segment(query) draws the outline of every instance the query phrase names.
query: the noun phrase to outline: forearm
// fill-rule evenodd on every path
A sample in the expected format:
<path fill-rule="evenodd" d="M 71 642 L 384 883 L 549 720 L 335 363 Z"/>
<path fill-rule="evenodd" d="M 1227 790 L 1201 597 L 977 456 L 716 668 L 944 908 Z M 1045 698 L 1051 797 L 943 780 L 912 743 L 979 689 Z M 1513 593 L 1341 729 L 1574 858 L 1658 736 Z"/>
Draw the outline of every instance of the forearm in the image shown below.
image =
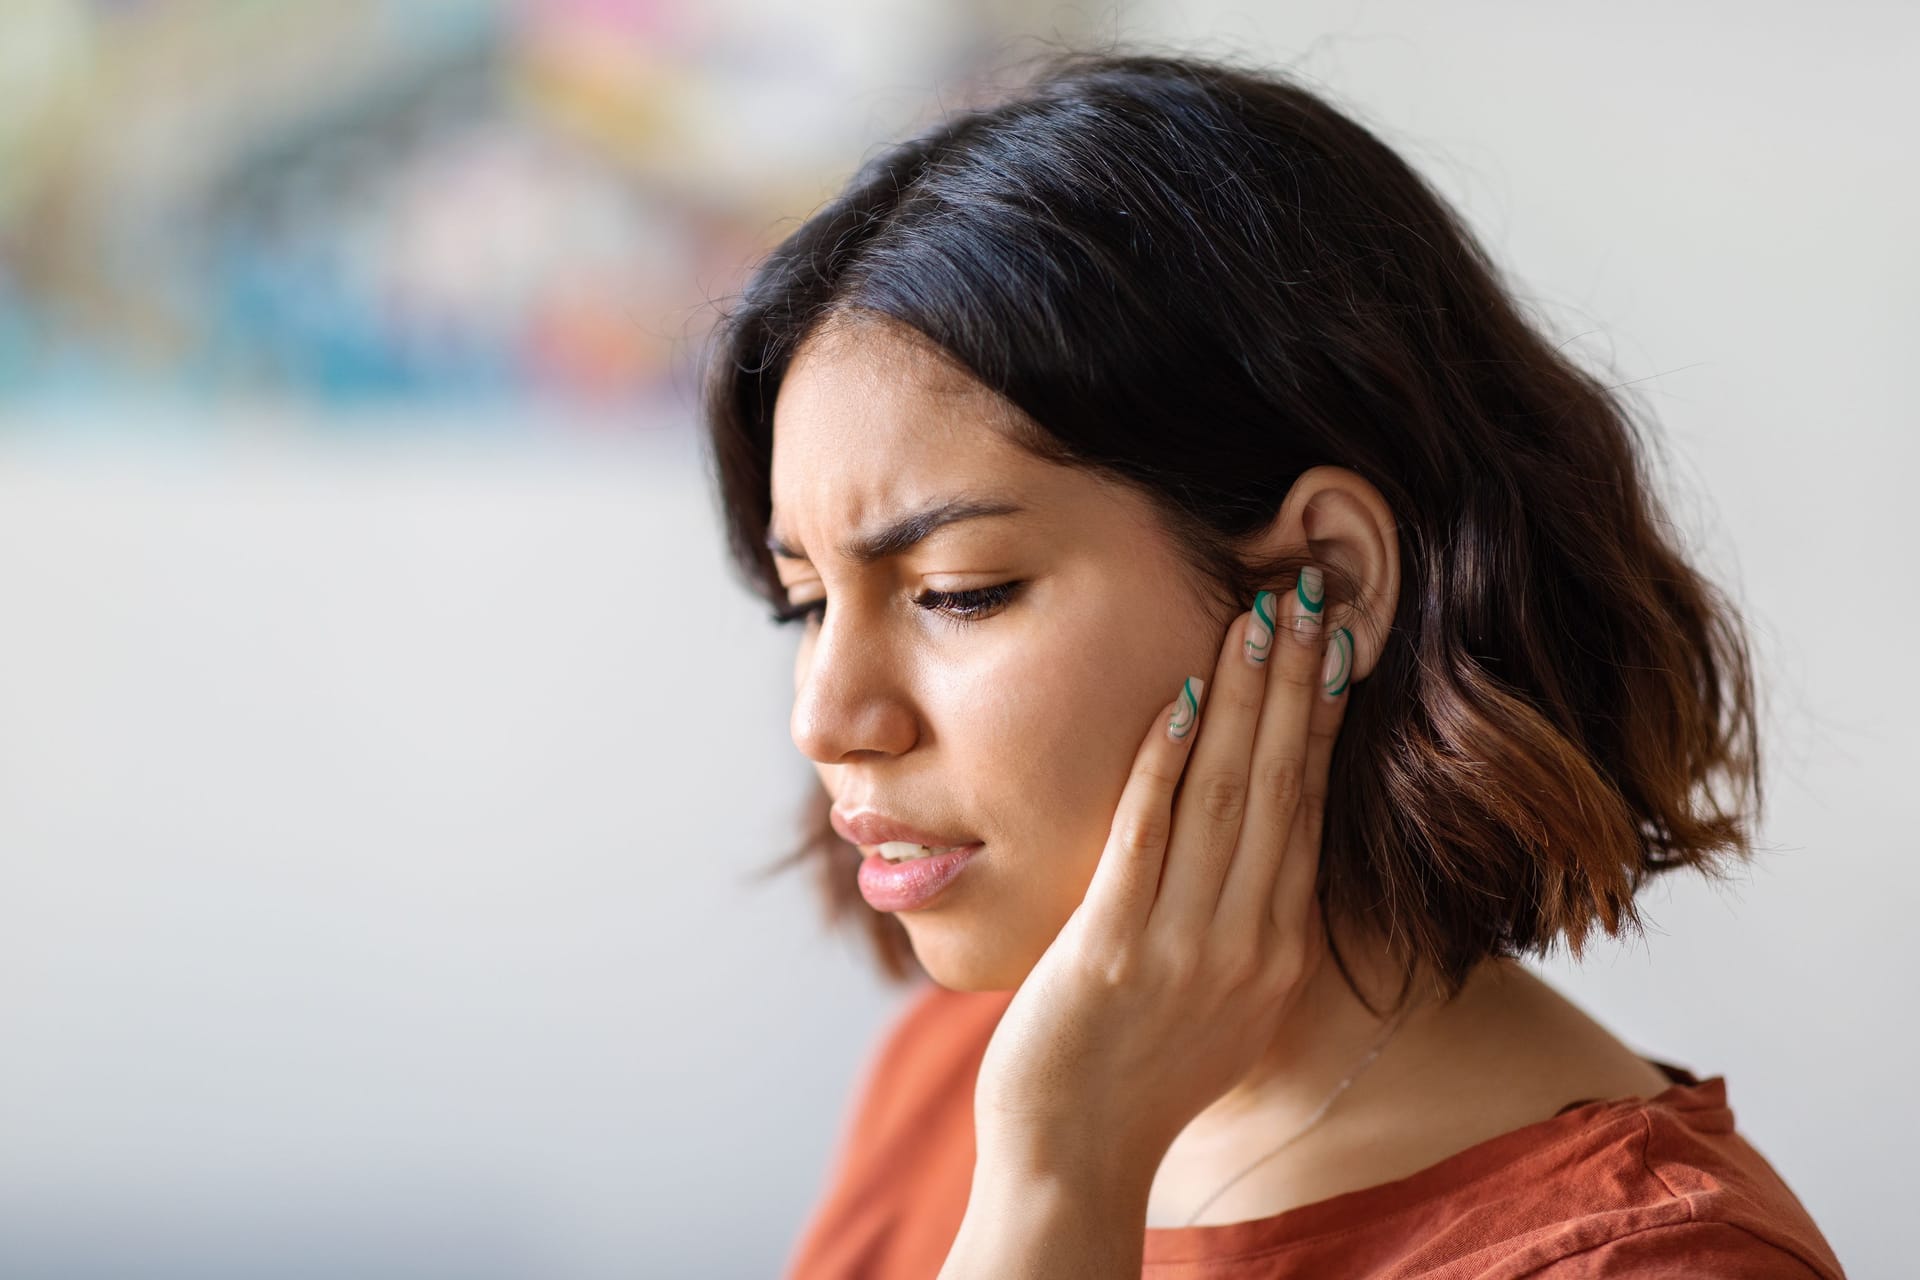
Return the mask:
<path fill-rule="evenodd" d="M 1107 1176 L 1096 1170 L 1081 1172 L 1043 1172 L 988 1158 L 977 1162 L 963 1222 L 937 1280 L 1138 1280 L 1141 1270 L 1148 1187 L 1138 1179 Z"/>

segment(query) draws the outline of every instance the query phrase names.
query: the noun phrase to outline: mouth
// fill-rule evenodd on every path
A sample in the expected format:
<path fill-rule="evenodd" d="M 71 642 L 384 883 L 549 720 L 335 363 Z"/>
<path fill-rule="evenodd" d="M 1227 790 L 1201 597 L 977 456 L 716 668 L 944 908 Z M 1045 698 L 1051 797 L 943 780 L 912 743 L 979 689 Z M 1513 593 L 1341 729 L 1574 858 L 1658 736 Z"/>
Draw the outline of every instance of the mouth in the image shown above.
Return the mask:
<path fill-rule="evenodd" d="M 893 864 L 935 857 L 977 847 L 982 842 L 937 847 L 902 841 L 888 841 L 875 845 L 864 845 L 858 846 L 864 855 L 877 856 Z"/>
<path fill-rule="evenodd" d="M 934 826 L 920 827 L 876 809 L 845 810 L 835 807 L 830 812 L 830 824 L 841 837 L 867 855 L 880 857 L 890 862 L 911 860 L 916 857 L 935 856 L 980 843 L 968 833 L 956 832 L 949 826 L 945 832 Z"/>
<path fill-rule="evenodd" d="M 933 904 L 985 847 L 983 842 L 937 849 L 898 842 L 883 842 L 879 845 L 862 848 L 864 855 L 857 874 L 858 889 L 869 905 L 882 912 L 915 911 Z M 907 855 L 892 861 L 885 853 L 891 845 Z"/>

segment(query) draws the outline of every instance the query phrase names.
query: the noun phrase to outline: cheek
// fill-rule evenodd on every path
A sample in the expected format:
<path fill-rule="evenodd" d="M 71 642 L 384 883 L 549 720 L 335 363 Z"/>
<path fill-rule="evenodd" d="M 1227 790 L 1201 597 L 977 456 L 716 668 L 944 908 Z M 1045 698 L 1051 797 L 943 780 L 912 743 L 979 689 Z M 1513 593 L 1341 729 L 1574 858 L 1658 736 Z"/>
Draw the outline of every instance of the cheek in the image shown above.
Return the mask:
<path fill-rule="evenodd" d="M 989 827 L 1016 845 L 1023 864 L 1034 858 L 1058 862 L 1065 880 L 1089 878 L 1112 823 L 1113 813 L 1139 745 L 1135 721 L 1146 724 L 1138 693 L 1149 682 L 1128 678 L 1126 666 L 1084 644 L 1078 635 L 1029 635 L 962 671 L 949 671 L 941 694 L 949 755 Z"/>
<path fill-rule="evenodd" d="M 1211 679 L 1219 645 L 1204 622 L 1178 628 L 1150 609 L 1144 626 L 1136 609 L 1094 606 L 1071 615 L 1083 626 L 1030 637 L 1026 646 L 999 656 L 974 696 L 991 726 L 994 774 L 1006 784 L 1029 821 L 1022 829 L 1042 834 L 1051 847 L 1022 853 L 1058 860 L 1067 910 L 1078 902 L 1105 846 L 1116 809 L 1142 743 L 1188 674 Z"/>

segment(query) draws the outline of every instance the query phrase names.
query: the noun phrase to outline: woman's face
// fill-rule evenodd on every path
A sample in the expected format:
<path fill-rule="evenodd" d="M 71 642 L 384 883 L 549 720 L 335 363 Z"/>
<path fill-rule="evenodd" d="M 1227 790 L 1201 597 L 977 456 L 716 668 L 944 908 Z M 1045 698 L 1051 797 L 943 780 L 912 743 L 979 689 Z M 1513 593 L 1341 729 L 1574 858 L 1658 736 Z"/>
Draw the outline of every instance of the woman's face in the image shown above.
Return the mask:
<path fill-rule="evenodd" d="M 776 401 L 771 481 L 773 538 L 796 554 L 775 556 L 791 604 L 827 603 L 802 623 L 790 731 L 840 811 L 875 810 L 916 828 L 984 842 L 960 876 L 923 908 L 899 912 L 921 963 L 939 984 L 957 990 L 1015 989 L 1085 895 L 1138 747 L 1188 675 L 1211 676 L 1231 614 L 1213 618 L 1142 497 L 1104 478 L 1037 460 L 1003 436 L 1003 404 L 894 327 L 873 323 L 839 333 L 822 331 L 797 352 Z M 1018 512 L 958 519 L 870 564 L 846 558 L 842 547 L 903 517 L 957 499 L 1017 506 Z M 934 596 L 1010 586 L 1010 597 L 984 605 Z"/>

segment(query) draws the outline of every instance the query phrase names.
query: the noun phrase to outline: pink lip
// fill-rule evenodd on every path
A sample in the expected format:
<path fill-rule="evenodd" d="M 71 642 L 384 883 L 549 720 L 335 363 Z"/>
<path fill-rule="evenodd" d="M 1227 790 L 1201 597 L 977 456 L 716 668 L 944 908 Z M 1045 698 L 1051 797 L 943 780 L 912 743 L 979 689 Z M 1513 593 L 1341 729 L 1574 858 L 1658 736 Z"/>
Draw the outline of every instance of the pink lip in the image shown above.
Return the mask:
<path fill-rule="evenodd" d="M 935 848 L 970 845 L 977 842 L 974 837 L 962 834 L 938 834 L 913 827 L 872 809 L 846 812 L 834 807 L 830 812 L 830 821 L 835 830 L 850 843 L 860 846 L 871 855 L 880 844 L 891 841 L 904 841 Z"/>
<path fill-rule="evenodd" d="M 898 863 L 890 863 L 875 853 L 863 858 L 858 871 L 858 886 L 867 903 L 877 910 L 890 912 L 915 909 L 926 906 L 957 877 L 984 845 L 976 843 L 952 852 Z"/>

